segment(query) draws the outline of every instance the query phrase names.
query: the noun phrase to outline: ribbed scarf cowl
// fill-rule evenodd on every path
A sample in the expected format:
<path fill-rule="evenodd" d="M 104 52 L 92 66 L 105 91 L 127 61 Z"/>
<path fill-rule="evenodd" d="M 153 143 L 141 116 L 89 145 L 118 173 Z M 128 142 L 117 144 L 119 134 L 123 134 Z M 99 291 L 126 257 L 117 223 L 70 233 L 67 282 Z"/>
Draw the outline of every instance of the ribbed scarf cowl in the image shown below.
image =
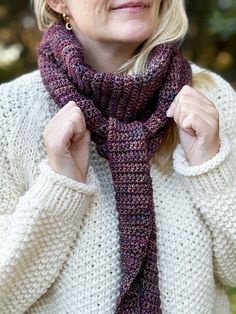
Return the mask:
<path fill-rule="evenodd" d="M 122 277 L 115 310 L 115 314 L 158 314 L 162 312 L 161 308 L 157 260 L 157 243 L 153 197 L 152 182 L 150 174 L 150 159 L 157 150 L 168 125 L 169 120 L 166 116 L 166 111 L 184 84 L 191 84 L 192 75 L 190 65 L 183 57 L 174 43 L 161 44 L 154 49 L 151 56 L 146 70 L 134 75 L 106 73 L 99 73 L 84 63 L 83 49 L 72 32 L 67 30 L 62 22 L 57 22 L 44 33 L 39 49 L 39 67 L 44 84 L 55 103 L 62 107 L 71 100 L 75 101 L 82 110 L 85 116 L 87 125 L 91 132 L 99 154 L 108 160 L 114 184 L 116 203 L 118 213 Z"/>

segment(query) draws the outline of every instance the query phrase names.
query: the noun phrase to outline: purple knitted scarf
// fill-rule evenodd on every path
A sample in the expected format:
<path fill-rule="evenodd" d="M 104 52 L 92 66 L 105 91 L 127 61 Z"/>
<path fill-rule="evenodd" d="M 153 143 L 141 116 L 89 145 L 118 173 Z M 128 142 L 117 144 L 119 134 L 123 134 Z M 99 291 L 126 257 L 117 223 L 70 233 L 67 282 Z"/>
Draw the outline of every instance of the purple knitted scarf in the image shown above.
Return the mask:
<path fill-rule="evenodd" d="M 150 175 L 150 159 L 159 147 L 163 135 L 168 125 L 168 118 L 166 118 L 166 111 L 176 95 L 185 84 L 190 84 L 192 75 L 190 66 L 180 53 L 176 45 L 172 43 L 162 44 L 154 49 L 147 68 L 144 72 L 133 75 L 105 73 L 98 73 L 83 62 L 83 50 L 73 33 L 67 30 L 62 22 L 57 22 L 44 33 L 39 49 L 39 66 L 43 81 L 50 95 L 61 108 L 70 100 L 74 100 L 82 110 L 85 116 L 87 125 L 91 132 L 99 154 L 108 160 L 113 178 L 119 222 L 122 279 L 116 306 L 116 314 L 136 314 L 140 313 L 153 314 L 161 313 L 160 294 L 158 280 L 157 257 L 157 247 L 152 182 Z"/>

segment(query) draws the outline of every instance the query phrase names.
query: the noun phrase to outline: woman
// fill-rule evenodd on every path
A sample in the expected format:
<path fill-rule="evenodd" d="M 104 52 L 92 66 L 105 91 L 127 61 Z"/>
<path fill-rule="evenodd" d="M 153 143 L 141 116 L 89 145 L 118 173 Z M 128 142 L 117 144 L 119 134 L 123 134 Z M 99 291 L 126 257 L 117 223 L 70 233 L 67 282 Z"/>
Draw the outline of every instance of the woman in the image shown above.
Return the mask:
<path fill-rule="evenodd" d="M 45 30 L 39 49 L 39 70 L 1 86 L 1 137 L 0 182 L 1 186 L 0 277 L 0 313 L 145 313 L 182 314 L 207 313 L 230 314 L 229 303 L 223 287 L 236 285 L 236 226 L 235 203 L 236 191 L 235 144 L 233 131 L 236 125 L 235 112 L 236 97 L 232 88 L 220 77 L 189 64 L 179 52 L 178 43 L 188 30 L 183 0 L 113 0 L 34 0 L 39 27 Z"/>

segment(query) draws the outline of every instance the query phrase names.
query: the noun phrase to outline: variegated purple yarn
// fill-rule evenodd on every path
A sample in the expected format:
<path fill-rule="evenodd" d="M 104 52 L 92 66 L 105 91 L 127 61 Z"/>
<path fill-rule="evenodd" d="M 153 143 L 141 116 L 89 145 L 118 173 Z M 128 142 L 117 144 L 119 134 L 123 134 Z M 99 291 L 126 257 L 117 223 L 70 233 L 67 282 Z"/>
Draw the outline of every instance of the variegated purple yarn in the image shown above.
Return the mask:
<path fill-rule="evenodd" d="M 66 29 L 62 22 L 57 22 L 44 33 L 39 49 L 39 66 L 43 81 L 50 95 L 61 108 L 70 100 L 74 100 L 82 110 L 85 116 L 87 125 L 92 134 L 92 140 L 96 142 L 98 153 L 107 159 L 111 168 L 116 196 L 116 207 L 118 212 L 119 222 L 122 280 L 116 306 L 116 314 L 134 314 L 138 313 L 153 314 L 161 313 L 160 295 L 158 279 L 157 258 L 157 245 L 152 184 L 150 173 L 150 159 L 159 146 L 163 135 L 168 126 L 167 109 L 184 84 L 190 84 L 192 75 L 190 65 L 183 57 L 174 43 L 163 44 L 156 47 L 153 52 L 147 68 L 144 72 L 132 75 L 105 73 L 98 73 L 84 63 L 83 51 L 74 34 Z"/>

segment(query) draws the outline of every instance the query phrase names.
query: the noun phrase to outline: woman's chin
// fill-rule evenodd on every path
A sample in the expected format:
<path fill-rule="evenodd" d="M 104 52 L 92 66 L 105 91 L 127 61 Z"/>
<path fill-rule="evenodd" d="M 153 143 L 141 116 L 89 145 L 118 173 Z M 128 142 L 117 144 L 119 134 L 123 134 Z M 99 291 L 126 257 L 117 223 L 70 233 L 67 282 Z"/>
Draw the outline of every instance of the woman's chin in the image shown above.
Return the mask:
<path fill-rule="evenodd" d="M 136 44 L 140 43 L 140 44 L 146 40 L 148 38 L 149 38 L 152 33 L 152 29 L 146 29 L 141 27 L 135 28 L 131 28 L 133 27 L 123 29 L 123 27 L 120 27 L 120 29 L 118 33 L 112 38 L 117 38 L 118 42 L 119 41 L 133 44 L 138 43 Z"/>

